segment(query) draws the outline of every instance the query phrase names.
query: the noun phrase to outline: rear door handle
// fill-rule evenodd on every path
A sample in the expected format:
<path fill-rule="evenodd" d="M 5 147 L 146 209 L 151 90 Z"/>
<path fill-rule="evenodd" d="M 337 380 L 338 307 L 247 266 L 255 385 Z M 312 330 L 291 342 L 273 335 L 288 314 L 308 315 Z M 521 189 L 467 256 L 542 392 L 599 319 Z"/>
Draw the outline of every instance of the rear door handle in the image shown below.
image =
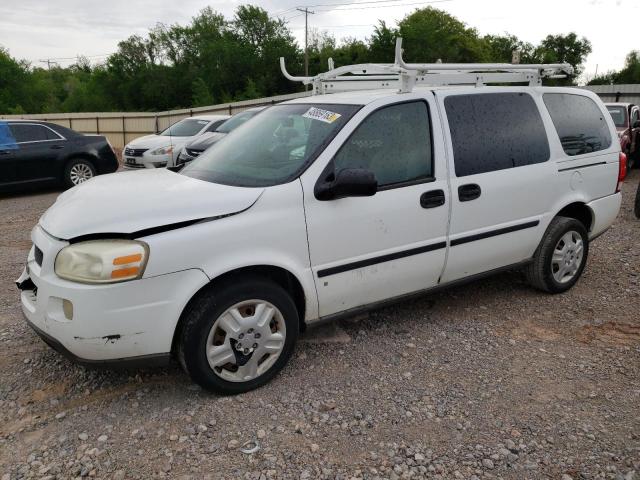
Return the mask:
<path fill-rule="evenodd" d="M 477 184 L 465 184 L 467 185 L 462 185 L 458 187 L 458 191 L 459 199 L 462 202 L 471 201 L 476 199 L 481 196 L 481 187 Z"/>
<path fill-rule="evenodd" d="M 0 150 L 0 155 L 8 155 L 12 152 L 9 150 Z"/>
<path fill-rule="evenodd" d="M 66 146 L 62 145 L 54 145 L 49 148 L 53 149 L 62 149 Z"/>
<path fill-rule="evenodd" d="M 423 193 L 420 197 L 420 204 L 422 208 L 433 208 L 441 206 L 445 204 L 445 195 L 444 191 L 440 189 L 441 190 L 434 190 Z"/>

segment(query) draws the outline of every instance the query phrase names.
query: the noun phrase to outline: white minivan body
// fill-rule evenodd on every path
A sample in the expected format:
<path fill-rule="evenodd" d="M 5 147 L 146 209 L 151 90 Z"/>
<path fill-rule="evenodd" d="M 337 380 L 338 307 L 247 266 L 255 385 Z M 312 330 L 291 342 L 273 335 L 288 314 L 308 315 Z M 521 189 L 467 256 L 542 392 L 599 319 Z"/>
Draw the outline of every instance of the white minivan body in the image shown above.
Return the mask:
<path fill-rule="evenodd" d="M 99 177 L 63 193 L 32 230 L 33 245 L 20 281 L 22 308 L 29 323 L 49 344 L 80 362 L 92 364 L 118 361 L 163 362 L 175 354 L 197 382 L 209 389 L 229 393 L 252 389 L 270 379 L 287 360 L 298 332 L 307 326 L 509 268 L 526 267 L 534 287 L 561 293 L 575 283 L 585 265 L 589 242 L 611 226 L 620 208 L 620 150 L 612 120 L 598 97 L 587 90 L 540 87 L 460 87 L 419 88 L 400 94 L 386 90 L 330 94 L 292 100 L 269 108 L 237 129 L 180 172 L 165 170 L 127 172 Z M 269 157 L 260 165 L 244 154 L 245 145 L 255 136 L 273 144 L 254 146 Z M 590 121 L 574 120 L 566 112 L 573 108 Z"/>

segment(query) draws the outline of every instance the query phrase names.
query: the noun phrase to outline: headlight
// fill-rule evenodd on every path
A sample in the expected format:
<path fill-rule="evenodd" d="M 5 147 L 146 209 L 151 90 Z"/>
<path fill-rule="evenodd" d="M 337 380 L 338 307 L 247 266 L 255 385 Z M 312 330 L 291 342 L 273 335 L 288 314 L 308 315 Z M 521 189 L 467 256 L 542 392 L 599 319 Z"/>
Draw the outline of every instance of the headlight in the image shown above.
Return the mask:
<path fill-rule="evenodd" d="M 111 283 L 132 280 L 140 278 L 144 272 L 149 254 L 148 245 L 143 242 L 130 240 L 115 239 L 111 240 L 103 240 L 87 241 L 70 245 L 62 249 L 58 254 L 55 261 L 55 274 L 64 279 L 84 283 Z"/>
<path fill-rule="evenodd" d="M 166 147 L 161 147 L 153 150 L 149 153 L 152 155 L 162 155 L 171 154 L 173 151 L 173 146 L 164 146 Z"/>

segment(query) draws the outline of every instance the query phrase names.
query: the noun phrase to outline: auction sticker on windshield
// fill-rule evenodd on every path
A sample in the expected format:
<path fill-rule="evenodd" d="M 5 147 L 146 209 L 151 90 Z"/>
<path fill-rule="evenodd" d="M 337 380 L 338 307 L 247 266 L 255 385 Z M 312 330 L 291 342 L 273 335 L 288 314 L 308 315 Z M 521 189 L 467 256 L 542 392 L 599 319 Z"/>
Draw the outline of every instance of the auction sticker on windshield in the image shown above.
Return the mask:
<path fill-rule="evenodd" d="M 302 117 L 308 118 L 321 121 L 327 123 L 332 123 L 341 117 L 341 114 L 318 108 L 312 106 L 307 112 L 302 115 Z"/>

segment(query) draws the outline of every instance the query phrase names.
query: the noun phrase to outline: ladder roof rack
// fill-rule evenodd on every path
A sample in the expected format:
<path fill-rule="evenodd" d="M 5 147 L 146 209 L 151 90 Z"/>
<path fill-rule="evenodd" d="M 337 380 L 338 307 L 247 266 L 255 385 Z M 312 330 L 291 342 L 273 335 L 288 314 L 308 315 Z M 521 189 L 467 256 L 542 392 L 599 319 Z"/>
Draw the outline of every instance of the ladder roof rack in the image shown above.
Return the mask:
<path fill-rule="evenodd" d="M 336 68 L 332 59 L 328 61 L 329 71 L 313 76 L 293 76 L 287 72 L 284 58 L 280 56 L 280 64 L 283 75 L 290 80 L 313 86 L 313 94 L 319 94 L 387 88 L 396 88 L 400 94 L 410 92 L 416 84 L 432 86 L 457 85 L 472 85 L 479 86 L 498 83 L 527 83 L 531 86 L 541 85 L 543 78 L 563 78 L 573 73 L 572 66 L 566 63 L 559 64 L 459 63 L 455 64 L 439 63 L 405 63 L 402 57 L 402 38 L 396 38 L 395 62 L 391 64 L 360 64 L 344 66 Z"/>

